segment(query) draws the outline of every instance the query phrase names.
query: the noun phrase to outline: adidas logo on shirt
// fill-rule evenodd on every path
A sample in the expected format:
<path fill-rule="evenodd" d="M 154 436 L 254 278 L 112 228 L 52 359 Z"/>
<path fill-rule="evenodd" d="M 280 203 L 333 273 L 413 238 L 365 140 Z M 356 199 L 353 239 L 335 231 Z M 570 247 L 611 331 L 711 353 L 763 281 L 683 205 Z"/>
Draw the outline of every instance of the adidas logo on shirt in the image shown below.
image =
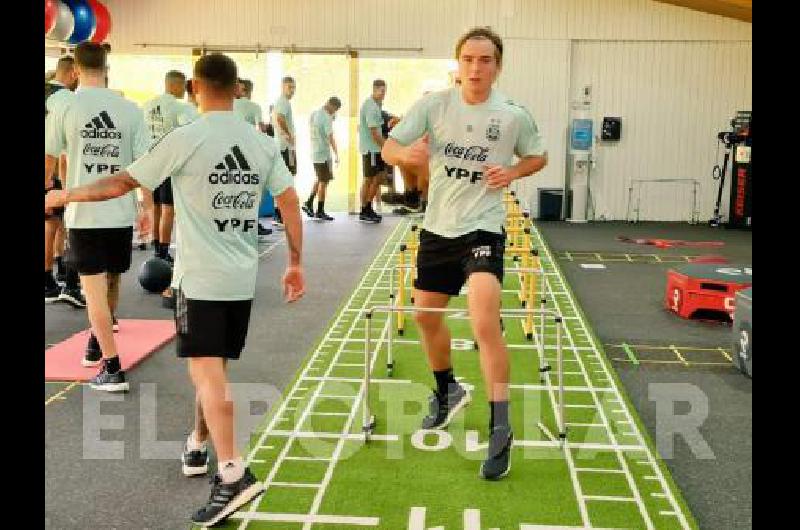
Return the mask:
<path fill-rule="evenodd" d="M 101 111 L 98 116 L 95 116 L 90 122 L 85 125 L 83 130 L 81 130 L 81 137 L 84 138 L 121 139 L 122 138 L 122 134 L 116 130 L 115 125 L 106 111 Z"/>
<path fill-rule="evenodd" d="M 214 167 L 215 171 L 210 174 L 208 178 L 210 184 L 259 184 L 259 174 L 253 173 L 249 164 L 238 146 L 234 145 L 230 150 L 230 153 L 226 154 L 221 162 Z"/>

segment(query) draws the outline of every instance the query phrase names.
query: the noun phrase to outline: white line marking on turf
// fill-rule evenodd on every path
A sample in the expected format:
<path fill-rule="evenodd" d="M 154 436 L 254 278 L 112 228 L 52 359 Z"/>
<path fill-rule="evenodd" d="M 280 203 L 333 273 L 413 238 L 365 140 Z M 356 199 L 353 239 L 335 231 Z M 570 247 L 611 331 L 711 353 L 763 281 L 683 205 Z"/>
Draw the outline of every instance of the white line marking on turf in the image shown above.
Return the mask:
<path fill-rule="evenodd" d="M 336 439 L 352 440 L 355 441 L 363 440 L 363 435 L 356 433 L 327 432 L 311 431 L 297 431 L 275 430 L 270 433 L 271 436 L 305 438 Z M 386 441 L 399 441 L 399 435 L 371 435 L 369 440 Z"/>
<path fill-rule="evenodd" d="M 537 425 L 540 429 L 551 442 L 556 443 L 557 443 L 556 439 L 550 431 L 543 423 L 539 422 L 538 421 Z"/>
<path fill-rule="evenodd" d="M 244 519 L 243 525 L 251 520 L 256 521 L 297 523 L 316 524 L 333 524 L 359 526 L 378 526 L 380 521 L 379 517 L 353 517 L 333 515 L 319 515 L 268 513 L 259 512 L 247 513 L 237 512 L 229 516 L 233 519 Z"/>
<path fill-rule="evenodd" d="M 616 469 L 594 468 L 576 468 L 576 471 L 583 472 L 599 473 L 614 474 L 624 474 L 624 471 L 620 469 Z"/>
<path fill-rule="evenodd" d="M 606 496 L 597 496 L 593 495 L 591 496 L 583 496 L 587 500 L 597 501 L 616 502 L 632 502 L 636 503 L 638 499 L 630 497 Z"/>
<path fill-rule="evenodd" d="M 306 377 L 305 380 L 314 381 L 331 381 L 346 382 L 359 383 L 363 382 L 363 378 L 330 377 Z M 409 384 L 413 382 L 410 380 L 402 379 L 401 379 L 370 378 L 371 383 L 384 384 Z M 322 397 L 329 397 L 327 396 L 319 396 Z M 352 398 L 356 396 L 349 396 Z"/>
<path fill-rule="evenodd" d="M 281 487 L 315 489 L 319 488 L 320 484 L 296 483 L 282 482 L 278 482 L 274 481 L 270 482 L 270 486 L 276 486 Z"/>
<path fill-rule="evenodd" d="M 464 530 L 481 530 L 480 525 L 480 511 L 476 509 L 465 509 L 463 515 L 463 524 Z"/>
<path fill-rule="evenodd" d="M 412 507 L 410 511 L 408 523 L 408 530 L 425 530 L 425 521 L 426 507 Z"/>

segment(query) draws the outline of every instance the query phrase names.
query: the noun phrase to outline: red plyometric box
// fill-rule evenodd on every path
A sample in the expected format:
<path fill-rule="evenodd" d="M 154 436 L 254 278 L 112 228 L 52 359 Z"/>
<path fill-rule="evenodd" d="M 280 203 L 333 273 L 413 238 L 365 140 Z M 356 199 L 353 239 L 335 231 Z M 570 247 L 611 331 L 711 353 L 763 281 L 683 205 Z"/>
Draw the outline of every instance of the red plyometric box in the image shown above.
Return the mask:
<path fill-rule="evenodd" d="M 690 318 L 697 310 L 708 310 L 726 312 L 732 317 L 735 309 L 735 293 L 752 285 L 752 270 L 750 265 L 689 264 L 668 271 L 664 301 L 664 305 L 667 309 L 676 313 L 683 318 Z"/>

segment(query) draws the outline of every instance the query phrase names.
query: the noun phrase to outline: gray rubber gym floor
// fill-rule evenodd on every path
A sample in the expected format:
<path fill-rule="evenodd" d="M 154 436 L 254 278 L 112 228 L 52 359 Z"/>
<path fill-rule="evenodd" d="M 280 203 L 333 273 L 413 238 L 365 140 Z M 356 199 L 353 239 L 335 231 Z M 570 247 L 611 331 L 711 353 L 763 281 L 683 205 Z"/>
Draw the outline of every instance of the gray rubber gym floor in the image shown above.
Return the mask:
<path fill-rule="evenodd" d="M 178 458 L 186 435 L 192 429 L 193 393 L 184 362 L 175 356 L 175 341 L 170 342 L 128 373 L 132 391 L 116 400 L 78 384 L 70 389 L 67 383 L 45 383 L 45 400 L 63 391 L 62 398 L 50 401 L 45 408 L 45 527 L 59 530 L 97 528 L 136 529 L 188 529 L 190 513 L 206 501 L 209 489 L 208 478 L 184 478 Z M 380 225 L 360 224 L 353 215 L 335 214 L 336 221 L 327 223 L 305 220 L 304 261 L 308 294 L 300 301 L 291 305 L 283 302 L 280 281 L 286 262 L 287 249 L 282 231 L 269 238 L 279 242 L 261 261 L 247 344 L 241 360 L 230 365 L 230 380 L 254 401 L 246 413 L 257 417 L 266 413 L 276 395 L 292 378 L 304 358 L 321 337 L 398 219 L 386 216 Z M 171 319 L 171 311 L 161 307 L 160 296 L 146 293 L 136 282 L 137 266 L 153 252 L 134 250 L 132 269 L 124 276 L 118 318 Z M 87 327 L 85 312 L 56 303 L 45 307 L 45 345 L 56 343 Z M 101 442 L 121 442 L 109 452 L 94 442 L 93 427 L 101 427 Z M 101 424 L 86 418 L 97 418 L 97 406 L 104 417 Z M 271 245 L 261 245 L 265 252 Z"/>
<path fill-rule="evenodd" d="M 663 309 L 667 269 L 680 263 L 633 263 L 625 261 L 599 261 L 597 257 L 579 253 L 599 253 L 601 258 L 615 254 L 654 254 L 664 257 L 688 255 L 717 255 L 727 257 L 732 264 L 752 265 L 752 232 L 720 229 L 682 223 L 605 223 L 573 224 L 562 222 L 538 222 L 539 228 L 555 255 L 562 254 L 559 264 L 601 343 L 668 346 L 732 349 L 731 325 L 713 322 L 687 321 Z M 641 364 L 617 360 L 612 363 L 654 440 L 658 441 L 655 397 L 663 392 L 675 399 L 674 415 L 684 415 L 690 412 L 690 404 L 682 398 L 689 392 L 697 398 L 697 407 L 707 403 L 708 416 L 698 430 L 714 455 L 693 451 L 681 435 L 670 437 L 674 443 L 672 457 L 658 448 L 702 529 L 752 529 L 752 381 L 728 364 L 722 354 L 711 356 L 707 350 L 685 358 L 688 364 L 683 363 L 669 350 L 644 350 L 637 348 Z M 656 238 L 695 241 L 723 241 L 725 245 L 718 248 L 677 247 L 665 249 L 616 241 L 620 235 L 632 238 Z M 604 346 L 611 359 L 627 358 L 619 349 Z M 580 263 L 603 263 L 606 269 L 583 269 Z M 692 364 L 695 359 L 720 361 L 713 365 Z M 563 252 L 576 253 L 570 261 Z M 654 361 L 670 360 L 670 365 Z"/>

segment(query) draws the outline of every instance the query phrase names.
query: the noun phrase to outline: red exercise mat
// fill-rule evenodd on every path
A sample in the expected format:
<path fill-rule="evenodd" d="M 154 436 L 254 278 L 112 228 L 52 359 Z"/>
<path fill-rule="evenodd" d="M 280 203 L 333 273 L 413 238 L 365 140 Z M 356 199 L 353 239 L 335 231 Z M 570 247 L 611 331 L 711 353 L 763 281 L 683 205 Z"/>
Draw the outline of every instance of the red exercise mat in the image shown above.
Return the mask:
<path fill-rule="evenodd" d="M 114 335 L 123 371 L 128 370 L 140 362 L 150 354 L 172 339 L 176 333 L 174 320 L 119 320 L 119 331 Z M 45 350 L 45 380 L 70 381 L 87 381 L 97 374 L 99 367 L 83 367 L 81 363 L 89 337 L 89 329 L 78 333 L 59 343 Z"/>

